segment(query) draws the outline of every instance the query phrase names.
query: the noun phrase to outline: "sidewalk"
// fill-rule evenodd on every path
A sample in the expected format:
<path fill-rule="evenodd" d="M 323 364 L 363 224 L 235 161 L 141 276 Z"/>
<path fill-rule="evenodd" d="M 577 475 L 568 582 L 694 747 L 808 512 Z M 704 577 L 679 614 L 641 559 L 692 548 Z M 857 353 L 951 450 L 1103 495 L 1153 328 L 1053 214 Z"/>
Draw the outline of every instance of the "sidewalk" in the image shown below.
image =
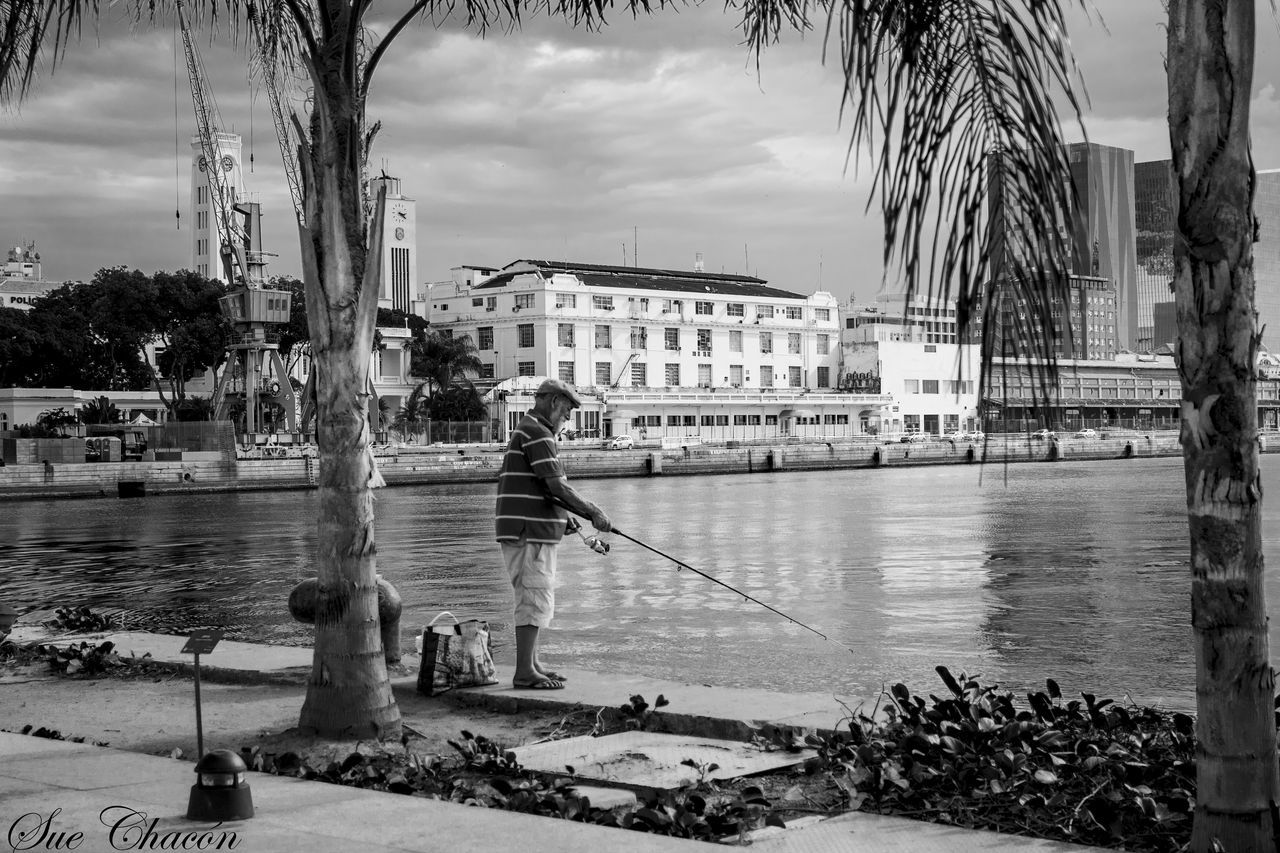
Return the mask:
<path fill-rule="evenodd" d="M 58 833 L 83 833 L 80 853 L 129 849 L 232 849 L 247 853 L 325 853 L 413 851 L 552 853 L 711 850 L 705 843 L 553 819 L 253 773 L 249 777 L 256 817 L 215 827 L 185 820 L 188 793 L 195 780 L 192 763 L 106 748 L 0 732 L 0 839 L 22 850 L 15 832 L 48 833 L 44 841 L 26 849 L 52 849 Z M 636 692 L 650 701 L 664 694 L 675 710 L 663 719 L 700 736 L 732 738 L 767 723 L 831 729 L 844 712 L 832 696 L 821 694 L 785 695 L 757 691 L 689 685 L 608 674 L 569 671 L 564 691 L 517 691 L 510 687 L 511 669 L 499 667 L 500 685 L 450 693 L 450 701 L 515 711 L 533 707 L 615 706 Z M 757 836 L 751 847 L 770 853 L 878 853 L 882 851 L 1085 853 L 1093 848 L 862 813 L 855 813 Z M 219 680 L 305 680 L 311 662 L 311 650 L 223 641 L 201 660 L 202 676 Z M 158 661 L 190 663 L 179 651 L 186 638 L 136 633 L 93 635 L 95 643 L 110 638 L 124 655 L 149 653 Z M 416 691 L 416 674 L 393 679 L 397 694 Z M 11 638 L 22 643 L 36 638 L 19 627 Z M 60 646 L 73 638 L 57 637 Z"/>

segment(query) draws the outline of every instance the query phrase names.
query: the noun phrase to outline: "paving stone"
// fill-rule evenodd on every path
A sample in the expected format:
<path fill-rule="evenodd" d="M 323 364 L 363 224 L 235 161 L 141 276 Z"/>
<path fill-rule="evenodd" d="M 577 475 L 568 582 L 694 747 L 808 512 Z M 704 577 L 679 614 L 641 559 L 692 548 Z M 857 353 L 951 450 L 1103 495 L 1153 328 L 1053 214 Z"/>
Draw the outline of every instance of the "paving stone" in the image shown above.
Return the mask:
<path fill-rule="evenodd" d="M 700 779 L 731 779 L 781 769 L 799 764 L 814 754 L 810 749 L 799 752 L 767 751 L 750 743 L 637 731 L 633 731 L 598 737 L 585 736 L 525 746 L 512 750 L 520 764 L 530 770 L 562 774 L 569 765 L 579 778 L 650 789 L 673 789 Z M 690 759 L 703 768 L 715 764 L 718 768 L 702 774 L 699 769 L 681 763 Z"/>

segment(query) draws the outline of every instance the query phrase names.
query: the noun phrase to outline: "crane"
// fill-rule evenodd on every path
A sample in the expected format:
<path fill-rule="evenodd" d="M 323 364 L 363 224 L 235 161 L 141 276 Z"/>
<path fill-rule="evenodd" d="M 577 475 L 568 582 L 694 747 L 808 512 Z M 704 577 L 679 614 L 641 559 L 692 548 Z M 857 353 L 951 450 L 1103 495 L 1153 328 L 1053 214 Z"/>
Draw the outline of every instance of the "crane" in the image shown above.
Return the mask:
<path fill-rule="evenodd" d="M 176 0 L 175 7 L 184 47 L 201 156 L 198 164 L 208 183 L 212 221 L 217 230 L 222 271 L 230 290 L 219 299 L 220 309 L 235 330 L 227 343 L 227 360 L 212 400 L 216 420 L 230 419 L 233 407 L 243 408 L 243 445 L 256 446 L 255 436 L 267 426 L 266 406 L 274 404 L 283 410 L 290 433 L 297 430 L 295 393 L 278 350 L 278 335 L 268 327 L 289 323 L 291 293 L 267 287 L 265 272 L 268 254 L 261 249 L 261 212 L 258 203 L 237 201 L 229 180 L 235 160 L 220 149 L 222 121 L 192 37 L 183 0 Z"/>

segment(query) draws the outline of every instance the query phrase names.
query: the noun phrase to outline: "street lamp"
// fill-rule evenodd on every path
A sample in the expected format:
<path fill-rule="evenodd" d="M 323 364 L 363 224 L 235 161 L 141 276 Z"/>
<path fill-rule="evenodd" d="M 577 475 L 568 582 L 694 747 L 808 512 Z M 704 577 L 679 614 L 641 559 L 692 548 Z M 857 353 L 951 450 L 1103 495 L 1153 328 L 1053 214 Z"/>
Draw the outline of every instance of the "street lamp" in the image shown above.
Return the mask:
<path fill-rule="evenodd" d="M 243 760 L 233 751 L 226 749 L 220 749 L 209 752 L 196 763 L 197 782 L 191 789 L 186 819 L 194 821 L 219 821 L 244 820 L 254 817 L 254 811 L 250 789 L 245 779 L 247 768 Z"/>

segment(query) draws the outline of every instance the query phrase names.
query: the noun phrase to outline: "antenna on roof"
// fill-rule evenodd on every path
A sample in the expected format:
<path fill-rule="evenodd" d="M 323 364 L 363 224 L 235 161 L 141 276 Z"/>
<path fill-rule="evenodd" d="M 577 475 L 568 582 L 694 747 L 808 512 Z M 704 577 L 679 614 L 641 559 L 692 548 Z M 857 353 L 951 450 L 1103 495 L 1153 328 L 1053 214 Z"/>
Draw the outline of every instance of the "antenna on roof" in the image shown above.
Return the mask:
<path fill-rule="evenodd" d="M 622 266 L 627 266 L 627 255 L 625 243 L 624 241 L 621 245 L 622 249 Z"/>
<path fill-rule="evenodd" d="M 695 264 L 694 268 L 696 272 L 704 272 L 703 252 L 697 252 L 695 256 Z"/>
<path fill-rule="evenodd" d="M 744 244 L 744 274 L 750 274 L 750 268 L 748 246 L 745 242 Z"/>
<path fill-rule="evenodd" d="M 633 265 L 638 267 L 638 228 L 633 225 L 633 250 L 632 257 Z"/>

